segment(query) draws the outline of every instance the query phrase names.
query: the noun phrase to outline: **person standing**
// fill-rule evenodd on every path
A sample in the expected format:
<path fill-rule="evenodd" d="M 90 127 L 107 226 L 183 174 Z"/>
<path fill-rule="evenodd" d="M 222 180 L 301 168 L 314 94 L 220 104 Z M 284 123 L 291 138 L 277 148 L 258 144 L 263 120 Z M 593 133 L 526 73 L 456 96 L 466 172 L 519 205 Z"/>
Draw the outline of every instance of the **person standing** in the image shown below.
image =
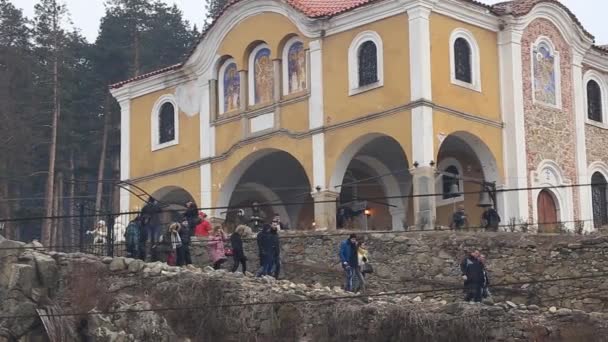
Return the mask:
<path fill-rule="evenodd" d="M 464 205 L 460 205 L 458 211 L 454 212 L 452 216 L 451 225 L 450 223 L 450 228 L 456 230 L 461 230 L 467 228 L 469 224 L 467 214 L 466 214 Z"/>
<path fill-rule="evenodd" d="M 212 231 L 212 228 L 210 223 L 207 218 L 207 216 L 202 210 L 199 214 L 201 221 L 195 228 L 195 230 L 194 235 L 198 237 L 208 237 Z"/>
<path fill-rule="evenodd" d="M 221 265 L 226 261 L 225 248 L 224 243 L 227 239 L 226 234 L 220 226 L 214 227 L 212 235 L 209 239 L 208 244 L 208 252 L 210 261 L 213 263 L 213 267 L 215 270 L 220 269 Z"/>
<path fill-rule="evenodd" d="M 176 255 L 177 250 L 181 245 L 181 240 L 179 235 L 180 223 L 174 223 L 170 225 L 168 230 L 160 237 L 159 242 L 152 247 L 155 252 L 153 258 L 158 260 L 165 261 L 168 265 L 172 266 L 176 266 Z"/>
<path fill-rule="evenodd" d="M 359 271 L 357 275 L 360 281 L 358 288 L 359 290 L 364 291 L 366 286 L 366 282 L 365 278 L 366 274 L 370 274 L 373 273 L 373 269 L 369 261 L 369 254 L 366 242 L 362 240 L 360 241 L 357 249 L 358 261 L 358 269 Z"/>
<path fill-rule="evenodd" d="M 281 251 L 280 244 L 279 234 L 280 226 L 280 221 L 273 221 L 270 232 L 271 242 L 271 250 L 273 254 L 273 265 L 271 268 L 271 273 L 274 278 L 278 280 L 281 268 L 280 251 Z"/>
<path fill-rule="evenodd" d="M 242 239 L 246 234 L 247 227 L 243 225 L 239 225 L 231 236 L 230 239 L 231 245 L 233 252 L 233 256 L 234 264 L 232 268 L 233 273 L 238 270 L 239 265 L 241 265 L 243 274 L 247 273 L 246 272 L 246 263 L 247 259 L 244 252 L 243 242 Z"/>
<path fill-rule="evenodd" d="M 353 292 L 354 287 L 354 280 L 358 275 L 358 255 L 357 251 L 358 247 L 357 241 L 357 237 L 355 234 L 351 234 L 348 239 L 344 240 L 340 245 L 339 256 L 342 267 L 345 273 L 345 283 L 344 287 L 345 291 Z"/>
<path fill-rule="evenodd" d="M 258 233 L 257 238 L 261 267 L 256 275 L 258 277 L 271 274 L 272 268 L 274 264 L 275 251 L 273 246 L 274 244 L 274 238 L 270 231 L 271 231 L 271 225 L 265 223 L 262 227 L 262 231 Z"/>
<path fill-rule="evenodd" d="M 466 294 L 465 301 L 469 302 L 472 301 L 477 302 L 481 302 L 484 279 L 483 266 L 479 260 L 480 255 L 478 251 L 475 251 L 466 259 L 461 268 L 464 272 L 463 278 L 465 281 L 466 286 L 465 287 L 467 291 Z"/>
<path fill-rule="evenodd" d="M 160 233 L 160 217 L 161 209 L 159 204 L 157 200 L 150 196 L 148 200 L 146 205 L 141 209 L 141 215 L 144 227 L 144 241 L 148 241 L 150 246 L 155 245 L 159 241 Z M 144 249 L 143 259 L 147 258 L 146 257 L 146 253 Z"/>
<path fill-rule="evenodd" d="M 182 266 L 191 265 L 192 263 L 190 249 L 192 231 L 190 227 L 191 227 L 187 220 L 184 220 L 180 226 L 178 231 L 181 241 L 181 245 L 177 249 L 177 266 Z"/>
<path fill-rule="evenodd" d="M 278 231 L 287 230 L 289 229 L 286 225 L 281 222 L 281 218 L 279 214 L 277 213 L 275 213 L 273 217 L 272 223 L 278 225 Z"/>
<path fill-rule="evenodd" d="M 480 255 L 479 260 L 481 264 L 483 271 L 482 293 L 482 298 L 487 298 L 491 296 L 489 289 L 490 282 L 488 273 L 486 265 L 486 260 L 485 255 Z"/>
<path fill-rule="evenodd" d="M 129 222 L 124 235 L 126 244 L 127 252 L 128 257 L 133 258 L 140 258 L 140 238 L 142 226 L 141 225 L 141 219 L 139 215 L 136 218 Z"/>
<path fill-rule="evenodd" d="M 484 212 L 482 215 L 482 226 L 488 231 L 492 231 L 496 232 L 497 231 L 501 221 L 500 215 L 498 213 L 495 208 L 492 207 L 488 207 Z"/>

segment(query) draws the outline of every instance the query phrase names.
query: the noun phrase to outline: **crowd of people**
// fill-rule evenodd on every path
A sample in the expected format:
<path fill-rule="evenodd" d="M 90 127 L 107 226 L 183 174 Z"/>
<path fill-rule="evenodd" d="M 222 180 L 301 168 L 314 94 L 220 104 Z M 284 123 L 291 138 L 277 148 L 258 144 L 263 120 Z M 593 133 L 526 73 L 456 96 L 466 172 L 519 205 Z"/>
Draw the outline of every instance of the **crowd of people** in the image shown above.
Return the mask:
<path fill-rule="evenodd" d="M 229 270 L 236 273 L 240 268 L 243 274 L 247 273 L 247 258 L 243 240 L 255 234 L 258 249 L 259 265 L 254 275 L 258 277 L 269 276 L 279 279 L 281 269 L 281 249 L 279 232 L 285 229 L 279 215 L 275 214 L 269 224 L 265 222 L 258 205 L 254 206 L 251 222 L 257 229 L 242 223 L 247 220 L 242 219 L 230 237 L 221 226 L 212 227 L 205 213 L 199 211 L 194 203 L 188 202 L 179 222 L 173 222 L 161 235 L 161 225 L 159 216 L 162 211 L 160 203 L 151 197 L 138 216 L 129 223 L 125 230 L 124 237 L 126 242 L 128 255 L 142 260 L 163 261 L 176 266 L 187 266 L 192 264 L 190 249 L 192 236 L 205 238 L 209 261 L 214 270 L 221 269 L 230 256 L 234 261 Z M 352 233 L 348 238 L 340 243 L 338 255 L 340 266 L 344 274 L 343 290 L 351 292 L 364 292 L 366 288 L 366 277 L 374 272 L 365 240 Z M 467 254 L 460 266 L 465 290 L 465 301 L 479 302 L 490 295 L 488 274 L 485 264 L 485 257 L 476 250 Z M 490 226 L 497 225 L 500 219 L 492 207 L 484 212 L 485 222 Z M 457 229 L 466 224 L 466 214 L 461 207 L 453 216 L 453 224 Z"/>

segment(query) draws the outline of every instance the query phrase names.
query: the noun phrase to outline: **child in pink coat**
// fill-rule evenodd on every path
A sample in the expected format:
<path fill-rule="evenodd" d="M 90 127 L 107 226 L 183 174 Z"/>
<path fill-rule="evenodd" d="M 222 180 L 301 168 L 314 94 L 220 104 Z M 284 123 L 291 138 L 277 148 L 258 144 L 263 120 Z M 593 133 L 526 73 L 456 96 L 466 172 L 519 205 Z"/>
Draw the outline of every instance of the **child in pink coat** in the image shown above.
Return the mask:
<path fill-rule="evenodd" d="M 212 235 L 209 238 L 207 246 L 210 261 L 213 263 L 213 269 L 220 269 L 221 265 L 227 260 L 225 253 L 224 243 L 227 239 L 227 236 L 220 226 L 214 227 Z"/>

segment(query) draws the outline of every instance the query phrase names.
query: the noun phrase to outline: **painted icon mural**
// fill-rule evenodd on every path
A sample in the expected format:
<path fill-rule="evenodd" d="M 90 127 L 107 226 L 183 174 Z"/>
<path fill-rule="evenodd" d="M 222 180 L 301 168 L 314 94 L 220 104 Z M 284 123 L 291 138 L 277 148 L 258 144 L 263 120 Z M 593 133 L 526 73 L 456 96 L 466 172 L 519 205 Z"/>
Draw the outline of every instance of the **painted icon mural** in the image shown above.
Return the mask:
<path fill-rule="evenodd" d="M 225 68 L 224 75 L 223 83 L 224 91 L 224 97 L 223 99 L 224 103 L 224 112 L 229 112 L 240 108 L 240 77 L 235 63 L 231 63 Z"/>
<path fill-rule="evenodd" d="M 273 89 L 274 85 L 273 81 L 274 75 L 272 62 L 269 49 L 263 48 L 257 52 L 254 58 L 254 75 L 255 103 L 264 103 L 271 102 L 273 98 Z"/>
<path fill-rule="evenodd" d="M 288 53 L 288 57 L 289 93 L 293 93 L 305 90 L 307 81 L 307 73 L 306 56 L 303 43 L 301 42 L 296 42 L 290 46 Z"/>
<path fill-rule="evenodd" d="M 534 86 L 535 100 L 552 105 L 557 105 L 556 75 L 555 64 L 555 55 L 547 45 L 542 43 L 534 48 L 533 53 Z"/>

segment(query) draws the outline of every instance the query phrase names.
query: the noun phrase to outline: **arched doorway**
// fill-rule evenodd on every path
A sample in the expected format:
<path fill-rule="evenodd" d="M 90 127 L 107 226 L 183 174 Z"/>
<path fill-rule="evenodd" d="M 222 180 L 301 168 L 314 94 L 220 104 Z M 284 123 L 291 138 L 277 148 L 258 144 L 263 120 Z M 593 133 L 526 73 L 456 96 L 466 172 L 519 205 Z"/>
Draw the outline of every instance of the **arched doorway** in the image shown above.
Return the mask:
<path fill-rule="evenodd" d="M 599 171 L 593 174 L 591 182 L 592 186 L 591 190 L 592 192 L 592 197 L 593 219 L 595 228 L 600 228 L 608 224 L 608 204 L 607 183 L 605 178 Z"/>
<path fill-rule="evenodd" d="M 547 189 L 543 189 L 539 194 L 537 199 L 538 221 L 538 229 L 539 233 L 556 233 L 558 225 L 558 209 L 556 203 L 555 198 L 551 191 Z"/>
<path fill-rule="evenodd" d="M 163 210 L 160 216 L 161 222 L 163 226 L 168 226 L 170 223 L 179 221 L 183 212 L 185 209 L 185 203 L 190 202 L 197 203 L 192 195 L 186 190 L 177 186 L 166 186 L 152 193 L 151 196 L 157 200 L 158 200 Z"/>
<path fill-rule="evenodd" d="M 329 190 L 339 193 L 338 228 L 365 230 L 401 230 L 414 223 L 407 220 L 414 215 L 408 215 L 409 200 L 404 196 L 411 193 L 412 183 L 407 157 L 400 144 L 394 138 L 380 134 L 368 134 L 353 141 L 345 150 L 338 159 L 330 181 Z M 369 209 L 369 217 L 365 215 L 364 209 Z"/>
<path fill-rule="evenodd" d="M 437 175 L 435 181 L 435 189 L 438 194 L 436 198 L 437 216 L 437 224 L 444 227 L 449 226 L 454 211 L 460 206 L 464 206 L 471 227 L 481 226 L 481 217 L 485 209 L 480 206 L 480 194 L 482 190 L 487 191 L 487 184 L 499 182 L 498 168 L 495 157 L 487 145 L 478 137 L 470 133 L 459 131 L 446 136 L 440 146 L 437 157 Z M 501 203 L 497 203 L 497 209 L 501 215 L 502 223 L 506 221 Z M 491 205 L 491 201 L 482 205 Z M 456 193 L 452 193 L 452 189 L 456 190 Z"/>
<path fill-rule="evenodd" d="M 288 225 L 290 229 L 310 229 L 314 220 L 313 201 L 311 194 L 312 189 L 305 170 L 298 160 L 290 154 L 284 151 L 272 149 L 263 149 L 247 157 L 232 170 L 222 187 L 217 206 L 222 208 L 215 213 L 217 217 L 225 218 L 227 225 L 233 225 L 237 222 L 236 217 L 238 209 L 245 208 L 246 216 L 250 216 L 249 208 L 254 201 L 259 203 L 267 221 L 270 221 L 274 214 L 279 214 L 283 223 Z"/>

